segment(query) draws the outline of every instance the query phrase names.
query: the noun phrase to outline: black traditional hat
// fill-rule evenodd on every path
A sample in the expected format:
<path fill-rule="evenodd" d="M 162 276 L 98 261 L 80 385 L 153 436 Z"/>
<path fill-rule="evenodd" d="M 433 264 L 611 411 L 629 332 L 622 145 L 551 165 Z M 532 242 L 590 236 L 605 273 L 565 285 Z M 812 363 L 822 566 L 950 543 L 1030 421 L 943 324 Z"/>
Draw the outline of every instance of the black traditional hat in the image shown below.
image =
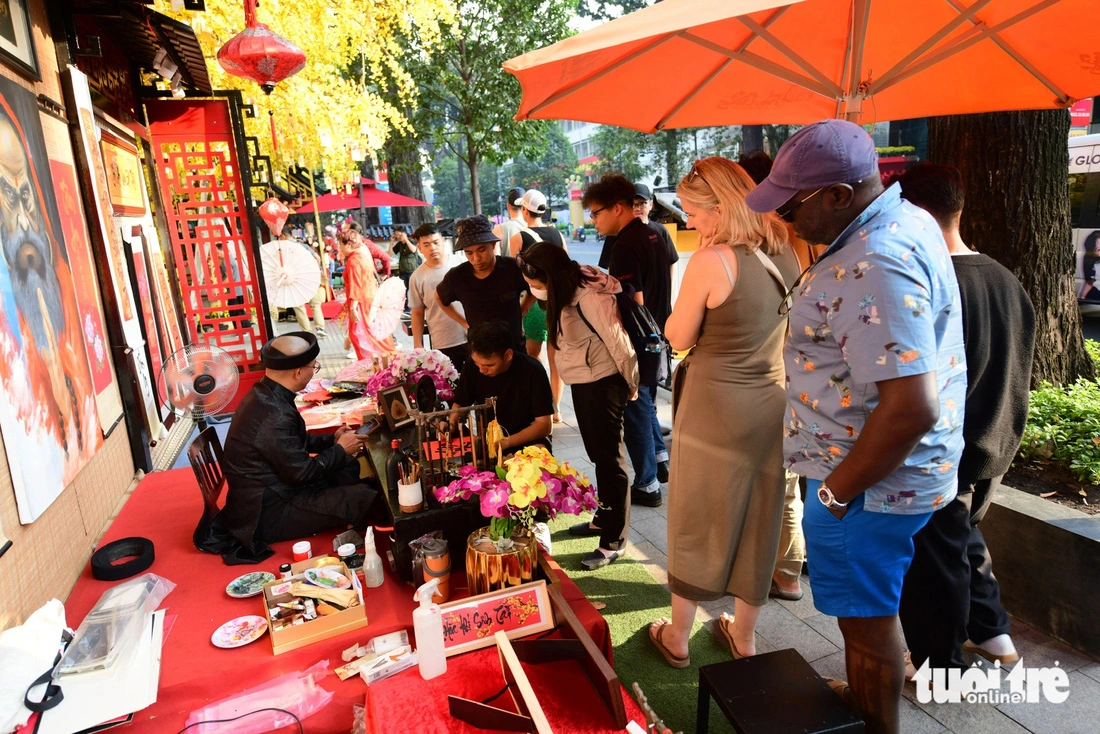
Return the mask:
<path fill-rule="evenodd" d="M 495 243 L 500 241 L 499 237 L 493 233 L 493 225 L 485 215 L 478 215 L 467 218 L 459 219 L 456 228 L 457 234 L 452 251 L 457 252 L 468 247 L 489 243 Z"/>
<path fill-rule="evenodd" d="M 288 333 L 280 336 L 294 336 L 305 340 L 310 346 L 300 354 L 290 355 L 285 354 L 273 346 L 273 343 L 278 337 L 267 342 L 261 349 L 261 358 L 265 368 L 275 370 L 290 370 L 310 365 L 318 356 L 320 349 L 316 336 L 312 333 L 307 331 L 297 331 Z"/>

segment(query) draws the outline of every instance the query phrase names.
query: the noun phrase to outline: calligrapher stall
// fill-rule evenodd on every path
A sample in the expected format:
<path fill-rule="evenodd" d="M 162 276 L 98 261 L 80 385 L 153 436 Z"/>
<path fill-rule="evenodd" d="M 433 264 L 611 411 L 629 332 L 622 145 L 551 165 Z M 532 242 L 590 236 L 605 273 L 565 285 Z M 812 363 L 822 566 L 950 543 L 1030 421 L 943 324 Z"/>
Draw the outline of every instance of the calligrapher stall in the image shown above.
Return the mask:
<path fill-rule="evenodd" d="M 401 630 L 411 633 L 412 591 L 388 572 L 381 587 L 363 590 L 368 626 L 274 657 L 270 643 L 262 639 L 228 650 L 211 645 L 211 634 L 227 620 L 258 611 L 258 598 L 232 598 L 224 588 L 241 570 L 225 566 L 218 556 L 198 553 L 191 544 L 190 527 L 201 510 L 201 497 L 190 469 L 150 474 L 141 482 L 104 537 L 104 543 L 131 536 L 146 536 L 156 547 L 156 559 L 149 571 L 169 577 L 177 586 L 166 600 L 165 636 L 158 696 L 155 704 L 133 715 L 138 732 L 178 732 L 192 713 L 215 700 L 318 665 L 330 671 L 344 664 L 340 655 L 351 645 Z M 502 685 L 499 658 L 494 647 L 449 656 L 447 673 L 433 680 L 423 681 L 414 667 L 367 686 L 356 677 L 341 681 L 332 675 L 322 675 L 317 685 L 333 695 L 330 702 L 303 722 L 307 731 L 349 731 L 353 705 L 365 703 L 367 732 L 403 731 L 471 733 L 479 730 L 450 716 L 448 695 L 479 701 L 497 692 Z M 549 716 L 555 732 L 614 732 L 623 730 L 580 661 L 563 656 L 551 662 L 525 665 L 525 669 Z M 611 642 L 606 622 L 552 559 L 544 559 L 554 578 L 546 584 L 557 624 L 549 637 L 576 641 L 579 628 L 587 639 L 585 645 L 607 664 L 611 657 Z M 75 626 L 112 583 L 97 580 L 86 567 L 67 602 L 68 620 Z M 291 559 L 292 541 L 273 544 L 276 555 L 256 571 L 273 571 Z M 645 723 L 631 697 L 623 695 L 615 682 L 626 719 Z M 312 537 L 312 545 L 320 552 L 331 544 L 333 533 Z M 451 577 L 456 598 L 464 595 L 465 578 L 458 572 Z"/>

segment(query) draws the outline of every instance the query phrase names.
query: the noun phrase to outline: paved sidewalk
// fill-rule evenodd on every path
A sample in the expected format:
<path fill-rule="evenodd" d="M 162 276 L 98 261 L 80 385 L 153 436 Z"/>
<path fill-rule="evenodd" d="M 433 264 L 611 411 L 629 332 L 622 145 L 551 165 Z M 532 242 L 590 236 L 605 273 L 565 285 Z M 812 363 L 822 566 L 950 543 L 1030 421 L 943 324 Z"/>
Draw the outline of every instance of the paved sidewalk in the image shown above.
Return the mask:
<path fill-rule="evenodd" d="M 1022 623 L 1014 622 L 1013 638 L 1025 664 L 1030 668 L 1059 666 L 1069 674 L 1069 699 L 1059 705 L 1046 702 L 1006 704 L 917 704 L 914 685 L 906 684 L 901 713 L 901 732 L 907 734 L 1095 734 L 1100 730 L 1100 663 Z M 797 602 L 770 600 L 761 614 L 757 630 L 757 653 L 786 648 L 795 648 L 822 676 L 845 679 L 843 640 L 835 619 L 817 612 L 812 603 L 812 587 L 805 575 L 802 580 L 805 597 Z M 666 505 L 658 508 L 632 507 L 628 554 L 646 568 L 656 581 L 667 587 Z M 554 455 L 594 477 L 594 469 L 585 452 L 576 424 L 568 387 L 560 404 L 565 422 L 554 426 Z M 321 375 L 329 378 L 350 362 L 343 347 L 344 332 L 334 321 L 327 322 L 328 337 L 322 338 Z M 723 611 L 733 611 L 731 599 L 700 604 L 697 617 L 717 638 L 721 638 L 713 623 Z M 659 389 L 657 410 L 662 423 L 671 423 L 670 394 Z M 298 330 L 295 323 L 276 323 L 276 333 Z M 411 338 L 399 333 L 397 338 L 400 348 L 411 348 Z"/>

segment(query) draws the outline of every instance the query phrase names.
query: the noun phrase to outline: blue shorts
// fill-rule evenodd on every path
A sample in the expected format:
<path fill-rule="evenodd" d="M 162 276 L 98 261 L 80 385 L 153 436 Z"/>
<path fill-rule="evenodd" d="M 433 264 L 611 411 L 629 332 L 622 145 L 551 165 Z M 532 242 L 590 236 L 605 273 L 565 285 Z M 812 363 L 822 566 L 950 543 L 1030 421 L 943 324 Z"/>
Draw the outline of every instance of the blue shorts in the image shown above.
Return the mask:
<path fill-rule="evenodd" d="M 864 494 L 851 501 L 844 517 L 838 520 L 816 497 L 821 480 L 808 479 L 803 525 L 814 605 L 818 611 L 838 618 L 892 616 L 898 613 L 904 576 L 914 557 L 913 537 L 928 521 L 932 514 L 900 515 L 864 511 Z"/>

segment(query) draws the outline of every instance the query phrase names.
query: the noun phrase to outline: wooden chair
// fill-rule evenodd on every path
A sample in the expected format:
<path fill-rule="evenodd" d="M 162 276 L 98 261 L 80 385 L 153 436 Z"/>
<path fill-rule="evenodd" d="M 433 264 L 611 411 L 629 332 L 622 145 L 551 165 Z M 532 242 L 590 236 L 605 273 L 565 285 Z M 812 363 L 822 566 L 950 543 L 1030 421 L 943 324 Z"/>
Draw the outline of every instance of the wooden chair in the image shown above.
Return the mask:
<path fill-rule="evenodd" d="M 223 452 L 215 427 L 211 426 L 201 431 L 188 448 L 188 457 L 196 477 L 203 498 L 204 506 L 203 514 L 193 536 L 193 541 L 198 548 L 202 549 L 202 544 L 207 535 L 214 518 L 219 512 L 218 503 L 227 484 L 221 467 Z"/>

